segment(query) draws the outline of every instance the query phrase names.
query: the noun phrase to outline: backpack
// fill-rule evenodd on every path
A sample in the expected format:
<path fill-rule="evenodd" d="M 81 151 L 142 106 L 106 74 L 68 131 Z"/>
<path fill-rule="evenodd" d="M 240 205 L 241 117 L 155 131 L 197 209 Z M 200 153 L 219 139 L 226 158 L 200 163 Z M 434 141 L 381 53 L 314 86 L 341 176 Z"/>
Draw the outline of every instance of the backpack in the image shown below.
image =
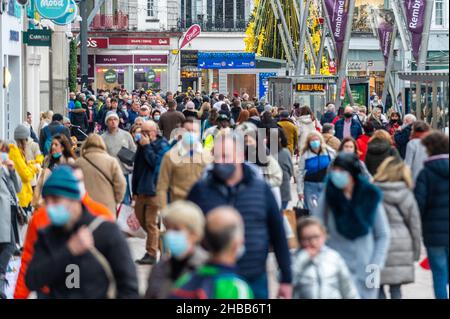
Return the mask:
<path fill-rule="evenodd" d="M 53 136 L 50 132 L 50 131 L 47 125 L 46 127 L 43 128 L 45 135 L 44 149 L 42 150 L 44 155 L 46 156 L 47 155 L 50 153 Z M 64 127 L 62 125 L 58 127 L 55 134 L 54 135 L 61 133 L 61 132 Z"/>

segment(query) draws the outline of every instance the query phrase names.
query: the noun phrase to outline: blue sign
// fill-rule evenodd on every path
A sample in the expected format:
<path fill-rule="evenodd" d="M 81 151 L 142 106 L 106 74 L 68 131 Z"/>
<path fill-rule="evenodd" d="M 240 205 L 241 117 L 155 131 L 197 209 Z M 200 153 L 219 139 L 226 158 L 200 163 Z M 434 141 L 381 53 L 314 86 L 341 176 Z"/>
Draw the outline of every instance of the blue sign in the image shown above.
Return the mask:
<path fill-rule="evenodd" d="M 69 0 L 36 0 L 35 7 L 38 12 L 42 18 L 53 20 L 61 17 L 65 15 L 69 9 L 70 5 Z"/>
<path fill-rule="evenodd" d="M 10 30 L 10 40 L 13 41 L 18 42 L 19 40 L 19 32 L 14 30 Z"/>
<path fill-rule="evenodd" d="M 267 80 L 271 77 L 273 77 L 277 76 L 277 73 L 273 72 L 269 72 L 267 73 L 260 73 L 259 76 L 259 97 L 260 99 L 267 96 L 266 95 L 268 90 L 268 85 L 269 81 Z"/>
<path fill-rule="evenodd" d="M 212 53 L 198 52 L 198 68 L 203 69 L 251 69 L 256 67 L 255 54 L 253 53 Z"/>
<path fill-rule="evenodd" d="M 67 10 L 66 14 L 59 18 L 51 20 L 56 24 L 59 25 L 66 25 L 71 23 L 74 21 L 78 14 L 78 7 L 75 2 L 74 0 L 70 0 L 70 3 L 68 11 Z"/>

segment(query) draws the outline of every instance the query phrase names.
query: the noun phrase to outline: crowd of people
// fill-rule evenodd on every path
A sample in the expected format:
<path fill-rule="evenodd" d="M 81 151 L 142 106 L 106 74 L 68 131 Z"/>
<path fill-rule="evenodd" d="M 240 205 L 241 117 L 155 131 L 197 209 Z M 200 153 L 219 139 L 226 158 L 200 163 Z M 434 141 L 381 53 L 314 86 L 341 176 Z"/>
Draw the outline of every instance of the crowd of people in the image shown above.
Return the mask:
<path fill-rule="evenodd" d="M 14 141 L 0 141 L 0 298 L 5 298 L 7 264 L 12 256 L 21 256 L 21 265 L 14 293 L 15 298 L 27 298 L 35 291 L 38 298 L 155 298 L 195 299 L 215 298 L 236 299 L 269 298 L 268 256 L 273 253 L 278 267 L 277 297 L 304 299 L 349 299 L 402 298 L 401 286 L 415 282 L 415 264 L 425 254 L 429 259 L 436 298 L 448 298 L 448 219 L 449 141 L 447 136 L 411 114 L 404 115 L 382 107 L 348 106 L 337 109 L 329 102 L 322 112 L 315 112 L 308 106 L 272 106 L 263 100 L 252 99 L 247 95 L 197 92 L 157 93 L 141 90 L 130 92 L 119 90 L 71 94 L 65 115 L 50 112 L 42 113 L 37 133 L 32 126 L 31 114 L 14 131 Z M 146 235 L 145 254 L 133 262 L 126 238 L 116 222 L 123 206 L 130 206 Z M 139 293 L 136 265 L 152 265 L 145 293 Z M 81 276 L 75 288 L 67 282 L 67 266 L 76 266 Z M 292 223 L 287 216 L 294 210 L 297 214 Z"/>

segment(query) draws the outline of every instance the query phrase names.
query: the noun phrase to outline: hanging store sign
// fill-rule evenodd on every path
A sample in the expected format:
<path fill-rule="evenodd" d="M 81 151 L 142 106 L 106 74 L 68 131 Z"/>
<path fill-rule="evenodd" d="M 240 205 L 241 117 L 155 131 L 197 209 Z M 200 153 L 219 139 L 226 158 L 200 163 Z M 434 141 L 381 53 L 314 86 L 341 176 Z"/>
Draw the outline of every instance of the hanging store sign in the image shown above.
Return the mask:
<path fill-rule="evenodd" d="M 108 38 L 88 38 L 87 40 L 87 44 L 88 48 L 95 48 L 93 49 L 100 48 L 108 48 Z"/>
<path fill-rule="evenodd" d="M 330 21 L 332 30 L 332 33 L 335 40 L 338 52 L 338 56 L 341 57 L 342 52 L 344 45 L 345 36 L 348 20 L 349 0 L 325 0 L 325 3 Z"/>
<path fill-rule="evenodd" d="M 70 3 L 69 8 L 65 15 L 62 16 L 62 17 L 55 19 L 52 20 L 52 22 L 58 25 L 66 25 L 71 23 L 74 21 L 78 14 L 78 7 L 74 0 L 70 0 Z"/>
<path fill-rule="evenodd" d="M 117 78 L 118 78 L 116 70 L 110 69 L 104 73 L 104 79 L 106 83 L 112 84 L 117 82 Z"/>
<path fill-rule="evenodd" d="M 404 6 L 406 13 L 406 21 L 408 29 L 411 33 L 412 45 L 412 49 L 414 58 L 418 61 L 419 56 L 419 52 L 421 45 L 423 29 L 424 29 L 425 15 L 427 0 L 404 0 Z"/>
<path fill-rule="evenodd" d="M 182 51 L 181 54 L 181 62 L 180 60 L 181 67 L 189 66 L 193 66 L 197 67 L 198 63 L 198 51 Z"/>
<path fill-rule="evenodd" d="M 52 20 L 57 19 L 62 17 L 66 14 L 70 7 L 70 0 L 36 0 L 35 5 L 36 9 L 42 18 L 44 18 Z"/>
<path fill-rule="evenodd" d="M 205 69 L 252 69 L 256 67 L 255 54 L 253 53 L 211 53 L 200 52 L 198 55 L 198 68 Z"/>
<path fill-rule="evenodd" d="M 385 66 L 387 66 L 391 47 L 394 43 L 393 35 L 395 20 L 394 14 L 392 10 L 382 9 L 374 10 L 375 19 L 374 20 L 381 49 L 383 56 L 384 56 Z"/>
<path fill-rule="evenodd" d="M 180 50 L 183 48 L 201 34 L 201 27 L 197 24 L 195 24 L 191 26 L 186 32 L 180 46 Z"/>
<path fill-rule="evenodd" d="M 51 47 L 52 34 L 52 30 L 41 30 L 36 29 L 32 30 L 29 30 L 25 32 L 23 32 L 23 43 L 28 45 L 29 46 L 38 46 Z"/>
<path fill-rule="evenodd" d="M 324 91 L 325 93 L 326 85 L 322 83 L 297 83 L 295 86 L 295 91 L 298 92 L 318 92 L 323 93 Z"/>

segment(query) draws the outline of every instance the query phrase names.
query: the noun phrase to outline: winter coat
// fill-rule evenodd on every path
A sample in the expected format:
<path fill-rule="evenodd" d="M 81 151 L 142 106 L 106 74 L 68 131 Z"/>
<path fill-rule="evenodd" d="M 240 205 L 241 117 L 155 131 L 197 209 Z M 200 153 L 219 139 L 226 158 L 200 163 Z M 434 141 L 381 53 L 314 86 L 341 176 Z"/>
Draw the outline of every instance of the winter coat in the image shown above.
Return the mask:
<path fill-rule="evenodd" d="M 68 248 L 67 243 L 71 236 L 83 226 L 89 226 L 96 218 L 88 212 L 87 208 L 83 204 L 83 212 L 80 218 L 69 232 L 59 227 L 50 226 L 39 231 L 38 238 L 34 248 L 34 255 L 28 266 L 28 270 L 25 276 L 25 281 L 28 288 L 33 291 L 38 291 L 46 285 L 51 289 L 47 297 L 62 299 L 102 299 L 107 297 L 106 293 L 109 285 L 109 281 L 102 266 L 92 253 L 87 253 L 77 256 L 73 256 Z M 98 227 L 93 233 L 95 247 L 106 259 L 110 265 L 117 287 L 117 298 L 138 298 L 138 287 L 136 271 L 127 243 L 118 226 L 105 220 Z M 78 265 L 80 275 L 80 289 L 74 289 L 67 286 L 67 265 Z"/>
<path fill-rule="evenodd" d="M 408 142 L 409 142 L 412 130 L 412 125 L 408 125 L 399 131 L 398 131 L 394 134 L 394 138 L 395 144 L 402 159 L 405 159 L 406 154 L 406 150 Z"/>
<path fill-rule="evenodd" d="M 360 153 L 359 159 L 363 161 L 364 161 L 367 153 L 368 144 L 371 137 L 365 134 L 362 135 L 357 138 L 356 142 L 357 148 Z"/>
<path fill-rule="evenodd" d="M 273 188 L 276 187 L 280 187 L 282 184 L 283 177 L 283 173 L 281 168 L 278 162 L 272 155 L 267 155 L 268 162 L 267 166 L 259 166 L 260 169 L 265 181 L 269 184 L 269 186 Z"/>
<path fill-rule="evenodd" d="M 278 156 L 278 162 L 283 172 L 283 176 L 282 183 L 280 187 L 281 197 L 281 201 L 286 202 L 291 201 L 291 182 L 290 184 L 291 179 L 294 174 L 294 169 L 291 154 L 287 148 L 284 148 L 279 151 Z"/>
<path fill-rule="evenodd" d="M 360 122 L 354 118 L 353 117 L 351 121 L 350 132 L 351 136 L 356 140 L 359 136 L 363 134 L 363 131 Z M 345 120 L 346 119 L 342 118 L 335 123 L 335 135 L 338 139 L 343 140 L 344 136 L 344 124 Z"/>
<path fill-rule="evenodd" d="M 423 169 L 424 163 L 428 157 L 427 152 L 425 146 L 421 142 L 423 141 L 419 138 L 417 138 L 409 141 L 407 145 L 405 157 L 405 162 L 411 169 L 412 175 L 415 182 L 419 174 L 422 169 Z"/>
<path fill-rule="evenodd" d="M 138 147 L 134 163 L 134 169 L 132 179 L 132 195 L 139 195 L 156 196 L 157 192 L 157 182 L 159 175 L 161 163 L 164 155 L 169 149 L 169 145 L 166 139 L 159 135 L 156 140 L 147 145 Z"/>
<path fill-rule="evenodd" d="M 326 144 L 330 147 L 336 152 L 338 152 L 339 148 L 341 143 L 339 139 L 338 139 L 334 136 L 328 133 L 323 133 L 325 134 L 322 134 Z"/>
<path fill-rule="evenodd" d="M 414 191 L 421 215 L 424 243 L 426 247 L 435 247 L 440 246 L 449 247 L 449 158 L 447 154 L 429 157 L 425 162 L 423 170 L 419 173 Z"/>
<path fill-rule="evenodd" d="M 83 172 L 86 190 L 94 200 L 108 207 L 112 214 L 115 214 L 117 210 L 117 205 L 123 200 L 126 189 L 126 181 L 119 164 L 117 160 L 102 150 L 97 148 L 89 148 L 83 153 L 81 157 L 76 160 L 76 164 L 80 167 Z M 90 161 L 99 168 L 98 169 L 89 162 Z"/>
<path fill-rule="evenodd" d="M 57 121 L 52 121 L 54 122 L 49 123 L 45 128 L 43 127 L 40 132 L 39 142 L 40 150 L 44 152 L 45 145 L 47 138 L 48 137 L 52 137 L 57 134 L 61 134 L 65 135 L 71 146 L 72 144 L 71 136 L 69 128 L 65 127 L 64 125 Z M 50 136 L 47 136 L 48 133 Z M 45 156 L 46 154 L 44 153 Z"/>
<path fill-rule="evenodd" d="M 367 122 L 371 123 L 373 126 L 375 130 L 380 130 L 385 129 L 385 127 L 382 122 L 381 119 L 377 119 L 371 115 L 370 115 L 367 120 Z"/>
<path fill-rule="evenodd" d="M 15 171 L 10 171 L 6 172 L 4 168 L 0 164 L 0 243 L 9 243 L 13 242 L 13 230 L 11 210 L 11 206 L 18 206 L 18 200 L 16 194 L 20 192 L 21 187 L 20 180 Z"/>
<path fill-rule="evenodd" d="M 270 245 L 274 248 L 281 273 L 281 283 L 291 283 L 290 256 L 282 216 L 273 194 L 268 184 L 262 180 L 248 164 L 244 163 L 242 167 L 244 176 L 241 182 L 232 188 L 228 187 L 222 182 L 215 178 L 211 171 L 207 172 L 206 176 L 194 185 L 187 198 L 199 206 L 205 214 L 215 208 L 224 205 L 232 205 L 242 216 L 245 228 L 245 254 L 239 260 L 237 264 L 239 274 L 248 279 L 256 279 L 266 272 L 266 262 Z"/>
<path fill-rule="evenodd" d="M 130 167 L 124 163 L 120 161 L 117 155 L 122 147 L 124 147 L 134 152 L 136 151 L 137 147 L 133 138 L 129 132 L 121 129 L 120 128 L 117 132 L 112 134 L 107 131 L 103 134 L 101 136 L 104 141 L 107 148 L 108 154 L 116 158 L 124 174 L 129 174 L 133 172 L 133 167 Z"/>
<path fill-rule="evenodd" d="M 421 225 L 419 209 L 413 193 L 404 182 L 385 182 L 376 184 L 383 192 L 383 205 L 385 209 L 390 226 L 390 246 L 386 262 L 381 274 L 381 284 L 393 285 L 400 284 L 406 284 L 414 282 L 414 262 L 419 260 L 421 245 Z"/>
<path fill-rule="evenodd" d="M 311 182 L 322 183 L 324 180 L 327 173 L 328 168 L 331 164 L 335 156 L 335 151 L 327 146 L 327 150 L 318 154 L 315 153 L 310 150 L 308 150 L 300 156 L 300 160 L 298 165 L 297 190 L 297 194 L 304 194 L 304 185 L 305 181 Z"/>
<path fill-rule="evenodd" d="M 316 132 L 316 126 L 310 115 L 305 115 L 303 116 L 297 117 L 295 118 L 298 126 L 299 136 L 299 141 L 298 146 L 300 153 L 301 154 L 306 142 L 308 135 L 313 132 Z"/>
<path fill-rule="evenodd" d="M 359 295 L 355 286 L 349 270 L 341 256 L 334 250 L 324 246 L 317 255 L 312 260 L 307 251 L 303 250 L 297 250 L 293 255 L 292 265 L 293 281 L 293 299 L 358 299 Z"/>
<path fill-rule="evenodd" d="M 278 125 L 282 128 L 287 140 L 287 147 L 291 153 L 292 155 L 297 147 L 298 143 L 299 132 L 297 127 L 291 120 L 287 119 L 283 119 L 279 121 L 278 120 Z"/>
<path fill-rule="evenodd" d="M 371 175 L 375 175 L 378 168 L 384 160 L 388 157 L 393 156 L 397 157 L 399 156 L 398 152 L 388 141 L 376 138 L 369 143 L 365 160 L 365 163 Z"/>
<path fill-rule="evenodd" d="M 164 137 L 168 140 L 172 139 L 171 138 L 171 134 L 174 129 L 181 126 L 181 124 L 185 119 L 185 117 L 182 112 L 169 110 L 168 111 L 161 115 L 158 125 L 162 132 Z"/>
<path fill-rule="evenodd" d="M 328 111 L 324 113 L 320 120 L 320 123 L 322 126 L 327 123 L 332 123 L 336 116 L 336 114 L 337 113 Z"/>
<path fill-rule="evenodd" d="M 21 153 L 18 147 L 14 144 L 10 144 L 9 159 L 14 162 L 15 169 L 21 180 L 22 185 L 22 189 L 18 194 L 19 201 L 19 205 L 24 208 L 28 207 L 31 202 L 33 194 L 32 186 L 32 182 L 38 172 L 38 170 L 35 165 L 32 161 L 27 161 Z"/>

